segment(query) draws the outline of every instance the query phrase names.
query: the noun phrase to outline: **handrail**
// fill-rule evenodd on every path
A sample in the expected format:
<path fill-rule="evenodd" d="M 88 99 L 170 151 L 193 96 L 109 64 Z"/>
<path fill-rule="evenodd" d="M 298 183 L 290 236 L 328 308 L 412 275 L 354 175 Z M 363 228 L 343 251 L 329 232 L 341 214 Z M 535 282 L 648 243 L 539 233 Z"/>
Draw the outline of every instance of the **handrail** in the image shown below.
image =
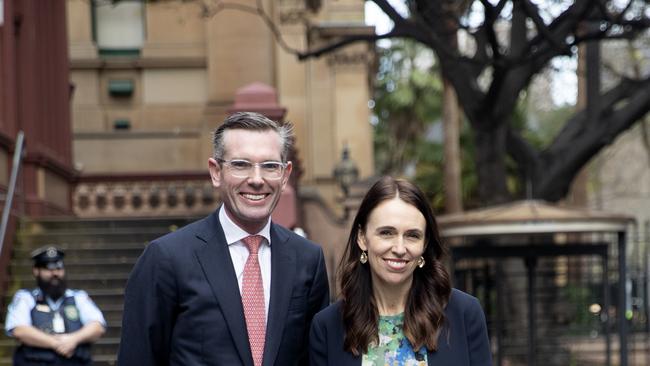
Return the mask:
<path fill-rule="evenodd" d="M 9 216 L 11 210 L 13 198 L 15 192 L 15 188 L 23 153 L 24 143 L 24 134 L 22 130 L 20 130 L 17 135 L 13 158 L 11 175 L 1 219 L 0 226 L 0 252 L 1 254 L 5 241 L 4 239 L 8 224 Z"/>

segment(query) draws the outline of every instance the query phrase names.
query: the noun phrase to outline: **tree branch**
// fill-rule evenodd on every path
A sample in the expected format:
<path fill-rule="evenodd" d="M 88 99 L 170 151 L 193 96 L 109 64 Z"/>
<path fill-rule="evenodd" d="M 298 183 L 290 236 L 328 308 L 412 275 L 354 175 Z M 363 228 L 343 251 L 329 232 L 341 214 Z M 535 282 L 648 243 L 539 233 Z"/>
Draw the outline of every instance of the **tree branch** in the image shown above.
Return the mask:
<path fill-rule="evenodd" d="M 503 9 L 507 3 L 509 1 L 505 0 L 500 0 L 498 4 L 496 5 L 495 10 L 495 11 L 497 15 L 500 14 Z"/>
<path fill-rule="evenodd" d="M 573 118 L 569 120 L 563 129 L 557 134 L 555 139 L 544 154 L 555 154 L 561 151 L 563 147 L 569 147 L 572 141 L 579 139 L 581 135 L 594 130 L 594 126 L 602 125 L 603 113 L 607 110 L 613 111 L 615 106 L 629 98 L 637 95 L 642 96 L 650 92 L 650 76 L 642 80 L 633 80 L 628 78 L 622 79 L 620 83 L 605 93 L 601 95 L 599 99 L 602 113 L 598 125 L 593 121 L 586 120 L 586 111 L 584 110 L 576 113 Z M 646 111 L 649 104 L 646 104 Z"/>
<path fill-rule="evenodd" d="M 318 58 L 325 54 L 329 53 L 346 46 L 358 42 L 372 42 L 383 39 L 400 37 L 407 38 L 411 38 L 411 35 L 406 32 L 400 32 L 394 29 L 391 31 L 381 35 L 374 34 L 368 35 L 360 35 L 348 36 L 340 40 L 316 49 L 297 53 L 298 59 L 302 61 L 311 58 Z"/>
<path fill-rule="evenodd" d="M 587 32 L 581 35 L 577 35 L 574 41 L 569 45 L 572 46 L 588 41 L 595 40 L 633 39 L 650 27 L 650 18 L 643 18 L 638 20 L 624 21 L 618 24 L 610 25 L 603 29 L 598 29 L 597 31 Z M 622 30 L 619 32 L 613 33 L 609 31 L 620 29 Z"/>
<path fill-rule="evenodd" d="M 564 128 L 558 134 L 554 142 L 544 151 L 540 155 L 540 163 L 537 170 L 535 192 L 536 196 L 554 201 L 560 199 L 566 195 L 572 180 L 579 170 L 599 151 L 604 147 L 612 143 L 619 134 L 629 128 L 647 113 L 650 102 L 650 77 L 642 80 L 623 79 L 618 85 L 602 95 L 600 99 L 602 105 L 600 117 L 596 121 L 588 120 L 586 111 L 581 111 L 568 121 Z"/>
<path fill-rule="evenodd" d="M 509 128 L 507 136 L 507 150 L 510 156 L 512 156 L 515 160 L 520 161 L 526 164 L 530 164 L 534 165 L 539 155 L 538 151 L 516 131 L 511 128 Z"/>
<path fill-rule="evenodd" d="M 565 40 L 571 35 L 575 34 L 579 24 L 585 20 L 591 8 L 591 2 L 588 0 L 578 0 L 562 13 L 546 27 L 550 35 L 551 39 L 558 40 Z M 531 39 L 525 51 L 523 60 L 513 60 L 513 64 L 519 62 L 528 62 L 542 54 L 547 54 L 548 59 L 560 54 L 564 51 L 563 47 L 558 48 L 551 45 L 548 36 L 540 33 Z"/>
<path fill-rule="evenodd" d="M 373 2 L 392 20 L 395 24 L 403 22 L 407 20 L 399 14 L 390 4 L 387 0 L 370 0 Z"/>
<path fill-rule="evenodd" d="M 494 78 L 484 104 L 485 108 L 489 108 L 492 112 L 492 119 L 501 119 L 509 117 L 508 113 L 513 109 L 521 90 L 526 87 L 534 75 L 538 74 L 548 63 L 554 57 L 560 55 L 562 50 L 552 44 L 548 37 L 539 34 L 525 44 L 522 51 L 514 52 L 511 44 L 511 55 L 495 66 Z M 586 17 L 590 9 L 590 0 L 578 0 L 555 19 L 547 28 L 551 38 L 556 40 L 565 39 L 574 33 L 579 22 Z M 494 109 L 490 106 L 499 106 Z"/>
<path fill-rule="evenodd" d="M 539 152 L 516 131 L 509 127 L 506 138 L 507 147 L 506 145 L 508 155 L 513 158 L 517 164 L 518 169 L 523 180 L 527 184 L 533 184 L 535 170 L 539 160 Z"/>
<path fill-rule="evenodd" d="M 217 2 L 215 6 L 211 8 L 202 0 L 203 17 L 211 17 L 225 10 L 235 10 L 259 16 L 271 32 L 274 38 L 280 47 L 288 53 L 298 56 L 300 51 L 288 45 L 284 39 L 278 27 L 274 22 L 270 15 L 265 10 L 261 0 L 256 0 L 256 6 L 252 6 L 243 4 L 220 1 Z"/>
<path fill-rule="evenodd" d="M 492 51 L 492 58 L 496 61 L 502 58 L 501 50 L 496 33 L 494 29 L 494 24 L 497 18 L 499 13 L 497 13 L 495 8 L 491 4 L 488 0 L 480 0 L 484 7 L 484 21 L 480 28 L 485 32 L 486 38 L 489 44 Z"/>
<path fill-rule="evenodd" d="M 597 0 L 597 5 L 604 19 L 611 23 L 618 23 L 623 20 L 624 20 L 624 16 L 626 12 L 630 9 L 634 2 L 634 0 L 630 0 L 623 9 L 619 13 L 614 16 L 612 16 L 607 8 L 607 3 L 602 0 Z"/>
<path fill-rule="evenodd" d="M 553 47 L 561 54 L 570 56 L 572 54 L 570 47 L 566 45 L 563 41 L 556 39 L 554 35 L 548 28 L 539 14 L 539 11 L 536 5 L 527 0 L 522 1 L 524 11 L 528 17 L 532 20 L 536 27 L 538 31 L 550 44 Z"/>

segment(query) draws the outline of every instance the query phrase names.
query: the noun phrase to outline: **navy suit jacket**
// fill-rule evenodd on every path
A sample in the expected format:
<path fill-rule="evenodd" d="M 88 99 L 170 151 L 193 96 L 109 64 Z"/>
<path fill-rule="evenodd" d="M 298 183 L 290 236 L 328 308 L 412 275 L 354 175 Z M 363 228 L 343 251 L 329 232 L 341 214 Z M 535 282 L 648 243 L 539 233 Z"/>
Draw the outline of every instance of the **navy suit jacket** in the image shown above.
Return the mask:
<path fill-rule="evenodd" d="M 438 339 L 438 350 L 427 354 L 428 366 L 490 366 L 492 363 L 485 318 L 481 307 L 477 299 L 453 288 L 449 302 L 445 310 L 446 321 Z M 340 301 L 317 313 L 312 322 L 309 341 L 310 347 L 310 366 L 357 366 L 362 364 L 362 358 L 344 350 L 344 341 L 345 331 L 343 325 Z"/>
<path fill-rule="evenodd" d="M 240 293 L 234 269 L 224 234 L 216 211 L 207 217 L 151 242 L 139 259 L 130 275 L 126 288 L 121 341 L 117 363 L 122 366 L 177 365 L 204 365 L 253 366 Z M 323 253 L 320 247 L 276 224 L 271 224 L 271 288 L 263 366 L 307 365 L 308 334 L 311 318 L 329 303 L 329 293 Z"/>

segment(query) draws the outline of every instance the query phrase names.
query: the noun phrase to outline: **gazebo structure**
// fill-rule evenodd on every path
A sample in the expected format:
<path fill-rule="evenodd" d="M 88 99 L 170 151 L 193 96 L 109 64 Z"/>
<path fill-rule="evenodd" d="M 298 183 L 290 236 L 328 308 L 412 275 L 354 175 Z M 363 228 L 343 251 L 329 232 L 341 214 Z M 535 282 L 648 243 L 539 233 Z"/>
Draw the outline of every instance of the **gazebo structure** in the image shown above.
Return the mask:
<path fill-rule="evenodd" d="M 527 200 L 458 214 L 441 216 L 438 220 L 442 235 L 451 245 L 455 286 L 476 292 L 466 274 L 478 269 L 484 282 L 488 284 L 478 296 L 482 298 L 491 327 L 492 337 L 496 342 L 495 365 L 502 366 L 504 359 L 502 340 L 505 328 L 513 315 L 504 311 L 512 295 L 504 285 L 507 276 L 502 265 L 506 260 L 517 265 L 517 259 L 522 259 L 526 270 L 518 270 L 525 277 L 526 299 L 526 317 L 521 316 L 519 324 L 527 327 L 526 332 L 515 330 L 521 338 L 527 338 L 525 357 L 528 366 L 537 365 L 536 355 L 548 353 L 539 351 L 538 335 L 540 319 L 548 322 L 553 316 L 548 307 L 556 306 L 550 298 L 542 309 L 544 316 L 537 317 L 544 290 L 539 284 L 540 261 L 544 260 L 550 263 L 545 270 L 551 273 L 552 280 L 546 282 L 553 288 L 551 292 L 557 293 L 557 258 L 563 258 L 567 268 L 573 271 L 598 273 L 597 286 L 591 291 L 599 294 L 599 300 L 589 307 L 591 312 L 598 315 L 605 345 L 603 361 L 608 366 L 612 362 L 610 333 L 613 321 L 611 315 L 615 306 L 615 322 L 619 337 L 619 365 L 628 366 L 628 326 L 625 314 L 628 304 L 626 289 L 626 233 L 629 225 L 635 220 L 631 217 L 592 211 L 564 208 L 534 200 Z M 586 258 L 597 258 L 599 263 L 593 266 Z M 554 326 L 546 324 L 546 332 Z M 615 304 L 611 304 L 612 294 L 615 298 Z M 611 266 L 616 268 L 615 272 L 610 273 Z M 609 257 L 617 264 L 612 266 Z M 609 288 L 615 289 L 615 295 Z M 614 284 L 610 279 L 615 278 Z"/>

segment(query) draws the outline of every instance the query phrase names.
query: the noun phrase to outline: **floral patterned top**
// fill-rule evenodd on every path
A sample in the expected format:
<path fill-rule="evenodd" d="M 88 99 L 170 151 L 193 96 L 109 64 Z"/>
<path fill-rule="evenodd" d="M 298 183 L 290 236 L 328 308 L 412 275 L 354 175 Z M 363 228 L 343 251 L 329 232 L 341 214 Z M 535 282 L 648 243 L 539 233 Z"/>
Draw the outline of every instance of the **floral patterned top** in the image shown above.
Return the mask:
<path fill-rule="evenodd" d="M 366 354 L 363 355 L 362 366 L 427 366 L 427 352 L 424 346 L 416 353 L 413 349 L 410 343 L 403 333 L 403 325 L 404 313 L 396 315 L 388 316 L 380 316 L 379 323 L 379 345 L 371 343 Z"/>

